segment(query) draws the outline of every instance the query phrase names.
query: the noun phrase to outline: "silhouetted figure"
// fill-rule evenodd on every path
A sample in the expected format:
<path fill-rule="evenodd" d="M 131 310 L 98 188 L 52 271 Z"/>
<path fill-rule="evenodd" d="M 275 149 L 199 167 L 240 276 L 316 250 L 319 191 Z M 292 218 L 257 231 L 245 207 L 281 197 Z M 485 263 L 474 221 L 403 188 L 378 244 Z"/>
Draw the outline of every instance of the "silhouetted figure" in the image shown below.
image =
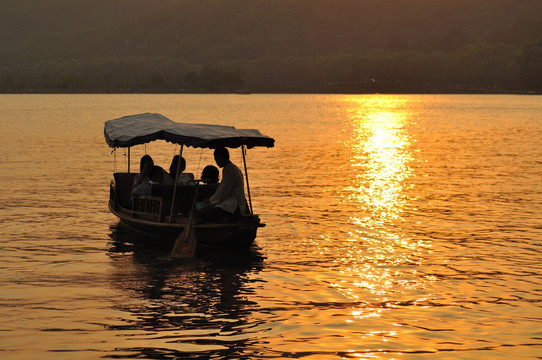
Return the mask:
<path fill-rule="evenodd" d="M 135 175 L 133 182 L 132 189 L 134 189 L 140 184 L 149 180 L 149 175 L 150 171 L 154 165 L 154 162 L 150 155 L 145 154 L 147 155 L 142 156 L 140 160 L 140 173 Z"/>
<path fill-rule="evenodd" d="M 223 168 L 222 173 L 222 179 L 216 192 L 209 199 L 211 206 L 201 210 L 198 214 L 202 219 L 211 222 L 217 222 L 221 223 L 230 221 L 239 216 L 246 213 L 247 207 L 244 191 L 244 186 L 243 175 L 240 169 L 230 161 L 228 149 L 224 148 L 219 148 L 214 151 L 214 157 L 216 162 L 219 167 Z"/>
<path fill-rule="evenodd" d="M 170 167 L 169 175 L 174 184 L 177 175 L 177 182 L 179 184 L 188 184 L 194 181 L 193 175 L 188 173 L 183 173 L 186 168 L 186 160 L 178 155 L 175 155 L 172 160 Z M 179 172 L 178 176 L 177 173 L 177 167 Z"/>
<path fill-rule="evenodd" d="M 168 175 L 163 168 L 159 166 L 153 166 L 149 172 L 149 180 L 141 182 L 138 186 L 133 189 L 132 195 L 146 195 L 151 196 L 151 185 L 156 184 L 164 184 L 164 174 Z"/>
<path fill-rule="evenodd" d="M 207 165 L 203 170 L 201 175 L 201 179 L 205 184 L 209 184 L 218 183 L 219 179 L 219 171 L 217 167 L 212 165 Z"/>

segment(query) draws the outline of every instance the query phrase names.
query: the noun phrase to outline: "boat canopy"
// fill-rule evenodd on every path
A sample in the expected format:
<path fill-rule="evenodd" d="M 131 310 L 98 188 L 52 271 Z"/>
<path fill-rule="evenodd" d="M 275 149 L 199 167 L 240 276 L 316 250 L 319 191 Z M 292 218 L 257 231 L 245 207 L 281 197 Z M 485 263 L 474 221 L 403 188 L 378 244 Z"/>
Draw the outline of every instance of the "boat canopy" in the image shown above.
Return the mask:
<path fill-rule="evenodd" d="M 127 116 L 105 122 L 104 133 L 106 142 L 112 148 L 133 146 L 147 143 L 157 140 L 162 140 L 181 145 L 198 148 L 212 148 L 225 147 L 234 148 L 242 146 L 249 148 L 258 146 L 269 147 L 274 147 L 274 139 L 264 135 L 255 129 L 237 129 L 231 126 L 200 124 L 178 123 L 156 113 L 146 113 L 135 115 Z"/>

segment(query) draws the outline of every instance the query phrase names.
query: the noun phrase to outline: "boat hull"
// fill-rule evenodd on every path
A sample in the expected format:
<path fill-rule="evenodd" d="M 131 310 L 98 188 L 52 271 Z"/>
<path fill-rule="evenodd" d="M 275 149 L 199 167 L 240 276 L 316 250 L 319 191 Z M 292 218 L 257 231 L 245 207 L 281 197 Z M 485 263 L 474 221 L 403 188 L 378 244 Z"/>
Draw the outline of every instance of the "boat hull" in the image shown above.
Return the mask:
<path fill-rule="evenodd" d="M 222 224 L 214 223 L 196 223 L 194 226 L 198 247 L 210 247 L 234 249 L 237 248 L 246 248 L 252 245 L 256 237 L 258 228 L 266 225 L 260 223 L 258 216 L 252 216 L 238 222 Z M 122 208 L 110 201 L 109 204 L 110 211 L 124 223 L 132 229 L 144 234 L 148 238 L 149 242 L 153 242 L 160 246 L 172 246 L 177 238 L 185 228 L 188 222 L 188 218 L 184 217 L 177 217 L 172 220 L 168 217 L 161 220 L 143 216 L 134 213 L 127 209 Z"/>

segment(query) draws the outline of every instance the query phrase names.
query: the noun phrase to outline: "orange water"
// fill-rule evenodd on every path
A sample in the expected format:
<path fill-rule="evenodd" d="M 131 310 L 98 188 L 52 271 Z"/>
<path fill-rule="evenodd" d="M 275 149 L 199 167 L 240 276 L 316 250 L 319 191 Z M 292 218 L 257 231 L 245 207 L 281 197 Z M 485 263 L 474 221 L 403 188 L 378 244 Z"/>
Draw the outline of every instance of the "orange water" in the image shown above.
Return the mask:
<path fill-rule="evenodd" d="M 542 356 L 542 216 L 542 98 L 525 96 L 301 95 L 0 95 L 0 181 L 2 185 L 0 208 L 0 358 L 5 359 L 87 359 L 110 358 L 266 359 L 273 358 L 333 359 L 535 359 Z M 242 128 L 257 128 L 276 139 L 276 148 L 248 150 L 248 160 L 253 206 L 268 226 L 260 230 L 255 247 L 246 253 L 200 253 L 196 259 L 171 261 L 166 252 L 143 245 L 107 211 L 108 186 L 113 170 L 126 171 L 126 154 L 122 149 L 112 154 L 102 137 L 105 120 L 143 112 L 158 112 L 176 121 L 229 124 Z M 131 149 L 131 169 L 137 169 L 139 157 L 147 151 L 164 168 L 178 150 L 174 145 L 155 143 Z M 208 153 L 186 148 L 187 170 L 198 174 L 213 157 Z M 239 150 L 232 150 L 233 161 L 241 165 Z"/>

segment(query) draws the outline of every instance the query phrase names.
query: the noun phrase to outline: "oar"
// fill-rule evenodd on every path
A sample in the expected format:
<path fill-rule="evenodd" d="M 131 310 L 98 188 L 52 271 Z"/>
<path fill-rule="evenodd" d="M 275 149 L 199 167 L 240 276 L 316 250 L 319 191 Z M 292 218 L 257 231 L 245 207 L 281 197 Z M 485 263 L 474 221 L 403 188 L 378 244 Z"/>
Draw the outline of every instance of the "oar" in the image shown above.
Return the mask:
<path fill-rule="evenodd" d="M 176 239 L 174 246 L 171 252 L 170 256 L 174 258 L 194 257 L 197 245 L 197 240 L 195 232 L 193 228 L 193 215 L 191 215 L 187 225 L 183 231 L 179 235 Z"/>
<path fill-rule="evenodd" d="M 197 244 L 197 240 L 194 228 L 195 207 L 199 185 L 199 182 L 197 182 L 192 207 L 187 225 L 177 238 L 171 252 L 170 256 L 174 258 L 192 257 L 195 255 Z"/>

